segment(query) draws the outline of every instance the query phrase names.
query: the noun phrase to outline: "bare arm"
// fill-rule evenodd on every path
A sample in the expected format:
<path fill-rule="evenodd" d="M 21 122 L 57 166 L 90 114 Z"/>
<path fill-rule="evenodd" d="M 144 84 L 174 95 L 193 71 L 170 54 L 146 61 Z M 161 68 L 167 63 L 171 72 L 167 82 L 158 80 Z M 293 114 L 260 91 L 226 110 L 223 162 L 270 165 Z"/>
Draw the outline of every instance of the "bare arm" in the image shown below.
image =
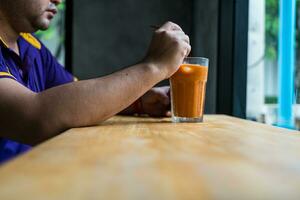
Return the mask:
<path fill-rule="evenodd" d="M 188 42 L 188 37 L 173 24 L 168 23 L 155 33 L 147 58 L 141 63 L 105 77 L 72 83 L 52 88 L 37 94 L 32 92 L 13 80 L 9 79 L 4 79 L 0 80 L 0 136 L 29 144 L 36 144 L 56 135 L 68 128 L 92 125 L 105 120 L 119 112 L 128 106 L 158 82 L 172 75 L 177 69 L 186 54 L 191 50 Z"/>
<path fill-rule="evenodd" d="M 32 92 L 13 80 L 9 79 L 0 79 L 0 91 L 10 90 L 2 94 L 0 101 L 2 113 L 7 112 L 1 115 L 1 135 L 30 144 L 37 143 L 58 133 L 68 128 L 90 125 L 100 122 L 112 116 L 129 105 L 162 78 L 158 71 L 145 64 L 139 64 L 108 76 L 96 79 L 76 82 L 52 88 L 43 92 L 37 94 Z"/>

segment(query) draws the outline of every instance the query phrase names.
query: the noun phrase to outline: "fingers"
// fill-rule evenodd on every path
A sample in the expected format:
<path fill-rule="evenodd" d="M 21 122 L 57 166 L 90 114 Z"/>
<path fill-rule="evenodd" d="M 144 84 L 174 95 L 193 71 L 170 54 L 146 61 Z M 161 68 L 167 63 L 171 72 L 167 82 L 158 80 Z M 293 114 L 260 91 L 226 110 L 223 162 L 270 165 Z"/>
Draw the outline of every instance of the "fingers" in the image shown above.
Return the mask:
<path fill-rule="evenodd" d="M 166 105 L 166 106 L 170 104 L 170 100 L 168 95 L 167 92 L 162 91 L 157 93 L 156 92 L 156 96 L 159 101 L 160 102 L 164 105 Z"/>
<path fill-rule="evenodd" d="M 181 27 L 178 25 L 174 23 L 169 21 L 170 22 L 167 22 L 161 26 L 158 30 L 177 30 L 182 31 Z"/>
<path fill-rule="evenodd" d="M 184 33 L 180 26 L 174 23 L 170 22 L 167 22 L 156 31 L 160 32 L 164 32 L 164 31 L 170 34 L 176 35 L 177 36 L 181 39 L 188 43 L 189 45 L 190 41 L 189 36 Z"/>
<path fill-rule="evenodd" d="M 160 112 L 160 116 L 165 117 L 169 117 L 171 116 L 170 107 L 170 95 L 169 97 L 170 87 L 168 86 L 162 86 L 164 87 L 160 87 L 156 88 L 158 92 L 157 93 L 157 97 L 159 101 L 162 105 Z"/>
<path fill-rule="evenodd" d="M 163 87 L 156 87 L 159 88 L 164 92 L 162 93 L 168 94 L 170 90 L 170 86 L 161 86 Z"/>
<path fill-rule="evenodd" d="M 159 87 L 153 88 L 157 91 L 156 93 L 160 99 L 163 103 L 165 105 L 169 105 L 170 103 L 170 95 L 169 97 L 170 87 L 168 86 L 161 86 L 163 87 Z"/>
<path fill-rule="evenodd" d="M 191 51 L 191 47 L 190 44 L 185 43 L 184 45 L 184 49 L 185 49 L 183 53 L 184 55 L 184 57 L 188 57 L 188 55 L 189 55 Z"/>
<path fill-rule="evenodd" d="M 186 35 L 178 25 L 171 22 L 168 22 L 154 32 L 150 46 L 145 61 L 155 64 L 155 66 L 163 72 L 163 77 L 164 79 L 168 78 L 177 71 L 179 66 L 183 63 L 184 58 L 188 56 L 191 50 L 190 39 L 188 35 Z"/>
<path fill-rule="evenodd" d="M 161 31 L 157 32 L 160 34 L 164 34 L 166 38 L 167 37 L 171 38 L 175 46 L 176 45 L 181 47 L 182 48 L 178 48 L 182 50 L 183 57 L 187 57 L 191 51 L 190 40 L 189 36 L 187 35 L 182 31 L 176 30 L 178 31 L 169 31 L 163 30 L 165 31 Z"/>
<path fill-rule="evenodd" d="M 190 41 L 190 40 L 189 36 L 184 33 L 180 26 L 174 23 L 170 22 L 166 22 L 164 25 L 159 28 L 156 32 L 165 35 L 167 35 L 167 37 L 171 37 L 176 42 L 180 44 L 178 45 L 183 45 L 183 56 L 186 57 L 188 56 L 191 50 Z M 181 44 L 182 42 L 187 43 L 185 44 Z"/>
<path fill-rule="evenodd" d="M 190 39 L 188 35 L 187 35 L 182 31 L 176 31 L 169 33 L 174 36 L 172 37 L 175 37 L 180 40 L 182 40 L 189 44 L 190 44 Z"/>
<path fill-rule="evenodd" d="M 190 44 L 190 39 L 188 35 L 184 34 L 184 36 L 182 36 L 182 40 L 189 44 Z"/>
<path fill-rule="evenodd" d="M 166 117 L 171 117 L 171 111 L 168 111 L 165 113 Z"/>
<path fill-rule="evenodd" d="M 155 87 L 148 91 L 148 99 L 149 100 L 144 102 L 144 108 L 148 110 L 147 114 L 148 114 L 153 117 L 167 117 L 171 116 L 170 112 L 170 95 L 169 97 L 170 87 L 168 86 L 164 86 L 162 87 Z M 151 101 L 148 101 L 150 100 L 151 98 Z"/>

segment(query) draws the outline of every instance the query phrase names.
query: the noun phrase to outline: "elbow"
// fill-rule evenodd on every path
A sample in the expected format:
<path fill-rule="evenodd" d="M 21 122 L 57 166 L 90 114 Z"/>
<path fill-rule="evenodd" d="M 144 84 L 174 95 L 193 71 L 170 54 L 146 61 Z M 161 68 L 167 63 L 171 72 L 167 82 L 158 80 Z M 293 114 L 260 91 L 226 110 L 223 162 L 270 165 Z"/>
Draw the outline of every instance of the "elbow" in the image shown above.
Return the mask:
<path fill-rule="evenodd" d="M 58 116 L 55 116 L 51 117 L 44 114 L 44 115 L 41 116 L 36 118 L 32 122 L 27 124 L 34 124 L 34 125 L 31 129 L 32 134 L 29 140 L 28 141 L 30 145 L 37 145 L 49 139 L 54 137 L 71 128 L 75 128 L 87 126 L 96 125 L 105 121 L 111 118 L 114 115 L 108 114 L 109 115 L 104 115 L 100 118 L 99 118 L 93 123 L 90 122 L 92 121 L 87 121 L 81 120 L 74 118 L 67 120 L 62 119 L 62 115 Z"/>
<path fill-rule="evenodd" d="M 71 128 L 75 128 L 87 126 L 96 125 L 105 121 L 112 117 L 114 114 L 110 112 L 106 113 L 102 113 L 97 115 L 90 113 L 87 117 L 83 117 L 77 113 L 72 111 L 65 110 L 64 112 L 59 111 L 56 109 L 48 109 L 50 106 L 44 104 L 40 104 L 39 108 L 31 117 L 30 124 L 35 125 L 31 129 L 33 134 L 29 140 L 31 145 L 36 145 L 41 143 L 53 137 L 54 137 Z M 47 109 L 41 109 L 41 107 L 47 108 Z"/>
<path fill-rule="evenodd" d="M 39 144 L 58 135 L 69 128 L 66 127 L 61 124 L 57 123 L 51 123 L 55 120 L 47 119 L 46 119 L 42 117 L 41 118 L 34 120 L 34 122 L 30 123 L 35 125 L 30 128 L 31 130 L 31 136 L 28 140 L 28 142 L 29 144 L 34 146 Z"/>

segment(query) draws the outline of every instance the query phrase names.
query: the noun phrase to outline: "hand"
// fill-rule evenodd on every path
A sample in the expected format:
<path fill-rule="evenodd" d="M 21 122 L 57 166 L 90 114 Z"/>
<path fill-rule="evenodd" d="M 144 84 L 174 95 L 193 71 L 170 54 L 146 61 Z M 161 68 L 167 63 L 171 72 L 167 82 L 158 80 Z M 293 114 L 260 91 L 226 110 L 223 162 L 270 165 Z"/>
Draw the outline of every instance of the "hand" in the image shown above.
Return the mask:
<path fill-rule="evenodd" d="M 157 117 L 163 117 L 170 116 L 170 90 L 169 86 L 164 86 L 166 87 L 158 87 L 150 89 L 150 90 L 141 97 L 141 102 L 144 113 L 150 115 L 148 116 Z"/>
<path fill-rule="evenodd" d="M 159 69 L 164 76 L 165 80 L 166 79 L 176 72 L 183 60 L 189 53 L 191 49 L 189 37 L 186 35 L 178 25 L 171 22 L 167 22 L 162 26 L 154 32 L 152 40 L 147 54 L 144 60 L 144 62 L 151 64 L 157 67 L 158 71 Z"/>

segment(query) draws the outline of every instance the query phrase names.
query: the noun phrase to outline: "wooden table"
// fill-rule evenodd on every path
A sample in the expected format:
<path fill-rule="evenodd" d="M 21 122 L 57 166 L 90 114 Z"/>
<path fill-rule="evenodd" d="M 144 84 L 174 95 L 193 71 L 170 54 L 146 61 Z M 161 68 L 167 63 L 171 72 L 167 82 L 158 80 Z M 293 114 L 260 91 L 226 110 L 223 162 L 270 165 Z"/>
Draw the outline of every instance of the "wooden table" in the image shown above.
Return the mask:
<path fill-rule="evenodd" d="M 125 117 L 116 117 L 98 126 L 72 129 L 52 139 L 37 147 L 30 152 L 0 167 L 0 200 L 19 199 L 41 200 L 56 199 L 74 200 L 78 199 L 93 200 L 103 199 L 107 200 L 116 199 L 152 199 L 156 200 L 167 199 L 300 199 L 300 136 L 299 132 L 282 129 L 226 116 L 212 115 L 205 117 L 205 123 L 191 124 L 186 123 L 180 124 L 170 123 L 170 119 L 160 119 Z"/>

